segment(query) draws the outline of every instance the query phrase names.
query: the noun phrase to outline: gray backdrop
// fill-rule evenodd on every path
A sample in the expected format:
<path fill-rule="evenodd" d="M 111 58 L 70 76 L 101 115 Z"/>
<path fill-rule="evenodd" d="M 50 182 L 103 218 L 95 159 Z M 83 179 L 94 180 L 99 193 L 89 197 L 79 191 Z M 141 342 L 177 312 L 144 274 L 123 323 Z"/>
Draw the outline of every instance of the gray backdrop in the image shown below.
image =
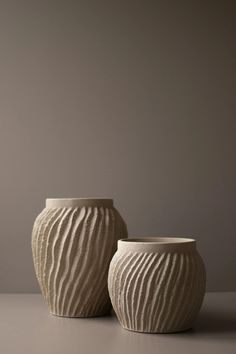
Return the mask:
<path fill-rule="evenodd" d="M 236 147 L 235 88 L 235 1 L 67 1 L 6 1 L 0 1 L 0 159 L 1 163 L 0 190 L 0 292 L 39 292 L 32 265 L 30 240 L 33 221 L 42 208 L 46 197 L 111 197 L 127 222 L 130 236 L 174 235 L 195 237 L 207 267 L 208 279 L 208 290 L 220 291 L 236 290 L 236 253 L 235 216 L 236 178 L 235 155 Z"/>

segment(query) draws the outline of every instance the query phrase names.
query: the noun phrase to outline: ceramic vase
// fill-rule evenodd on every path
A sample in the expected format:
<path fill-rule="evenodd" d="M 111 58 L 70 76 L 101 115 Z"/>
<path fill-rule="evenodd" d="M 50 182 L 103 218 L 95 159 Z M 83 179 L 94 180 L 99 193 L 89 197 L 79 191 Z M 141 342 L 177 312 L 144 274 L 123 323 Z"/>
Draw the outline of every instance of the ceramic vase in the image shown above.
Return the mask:
<path fill-rule="evenodd" d="M 143 238 L 141 239 L 128 239 L 118 241 L 118 249 L 111 262 L 109 270 L 108 283 L 108 287 L 112 305 L 121 324 L 125 329 L 141 332 L 156 333 L 166 333 L 182 331 L 191 328 L 200 309 L 204 297 L 205 289 L 205 270 L 203 262 L 196 248 L 196 241 L 192 239 L 178 238 Z"/>
<path fill-rule="evenodd" d="M 79 199 L 47 199 L 45 208 L 36 219 L 33 227 L 32 238 L 32 248 L 35 271 L 42 293 L 52 314 L 70 317 L 88 317 L 106 315 L 110 310 L 111 306 L 107 286 L 107 279 L 109 264 L 117 246 L 117 240 L 127 236 L 127 231 L 125 223 L 119 213 L 114 207 L 112 199 Z"/>

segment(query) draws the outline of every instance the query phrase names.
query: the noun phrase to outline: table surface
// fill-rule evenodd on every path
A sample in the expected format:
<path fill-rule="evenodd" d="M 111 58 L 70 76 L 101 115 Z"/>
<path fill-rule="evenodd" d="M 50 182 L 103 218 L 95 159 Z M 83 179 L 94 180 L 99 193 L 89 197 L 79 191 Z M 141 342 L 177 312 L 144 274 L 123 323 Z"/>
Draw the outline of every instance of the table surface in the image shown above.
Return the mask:
<path fill-rule="evenodd" d="M 50 315 L 42 297 L 38 294 L 0 294 L 0 354 L 7 354 L 90 354 L 94 353 L 99 354 L 169 354 L 173 353 L 190 354 L 212 353 L 217 354 L 236 354 L 236 293 L 208 293 L 205 297 L 204 303 L 193 330 L 182 333 L 174 334 L 147 334 L 131 332 L 123 329 L 119 324 L 115 316 L 111 316 L 96 318 L 77 319 L 63 318 Z"/>

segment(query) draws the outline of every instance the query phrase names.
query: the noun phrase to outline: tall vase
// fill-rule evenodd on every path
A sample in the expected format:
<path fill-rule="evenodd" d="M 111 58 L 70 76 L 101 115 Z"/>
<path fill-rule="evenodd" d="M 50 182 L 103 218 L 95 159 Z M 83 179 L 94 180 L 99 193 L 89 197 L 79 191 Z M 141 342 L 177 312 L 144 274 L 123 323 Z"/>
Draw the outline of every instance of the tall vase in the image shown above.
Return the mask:
<path fill-rule="evenodd" d="M 130 239 L 118 241 L 118 249 L 111 262 L 109 271 L 108 284 L 109 291 L 113 307 L 122 326 L 126 329 L 140 332 L 159 333 L 165 333 L 182 331 L 191 328 L 200 309 L 203 299 L 205 291 L 205 270 L 203 262 L 197 251 L 195 240 L 182 238 L 144 238 L 140 239 Z"/>
<path fill-rule="evenodd" d="M 117 245 L 117 240 L 127 236 L 127 229 L 125 223 L 119 213 L 114 207 L 112 199 L 73 199 L 47 199 L 45 208 L 36 219 L 33 227 L 32 238 L 32 248 L 35 271 L 42 293 L 49 307 L 51 313 L 59 316 L 76 317 L 83 317 L 100 316 L 109 313 L 111 306 L 107 286 L 107 279 L 109 264 Z"/>

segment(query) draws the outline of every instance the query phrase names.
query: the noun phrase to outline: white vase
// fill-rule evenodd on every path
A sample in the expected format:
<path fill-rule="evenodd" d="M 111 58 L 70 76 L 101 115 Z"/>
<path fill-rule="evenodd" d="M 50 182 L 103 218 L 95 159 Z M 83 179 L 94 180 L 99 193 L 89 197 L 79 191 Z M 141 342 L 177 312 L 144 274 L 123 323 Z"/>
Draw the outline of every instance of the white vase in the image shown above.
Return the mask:
<path fill-rule="evenodd" d="M 117 246 L 117 240 L 127 236 L 126 226 L 118 211 L 114 208 L 112 199 L 47 199 L 45 208 L 36 219 L 33 227 L 32 238 L 32 246 L 33 258 L 36 274 L 42 293 L 48 304 L 51 313 L 59 316 L 80 317 L 100 316 L 109 313 L 111 306 L 107 286 L 107 279 L 109 264 Z"/>
<path fill-rule="evenodd" d="M 140 332 L 159 333 L 165 333 L 182 331 L 191 328 L 200 309 L 204 297 L 205 289 L 205 270 L 203 262 L 199 254 L 196 249 L 196 241 L 192 239 L 178 238 L 143 238 L 141 239 L 128 239 L 118 241 L 118 249 L 111 262 L 109 270 L 108 283 L 108 287 L 111 300 L 113 307 L 122 326 L 126 329 Z"/>

